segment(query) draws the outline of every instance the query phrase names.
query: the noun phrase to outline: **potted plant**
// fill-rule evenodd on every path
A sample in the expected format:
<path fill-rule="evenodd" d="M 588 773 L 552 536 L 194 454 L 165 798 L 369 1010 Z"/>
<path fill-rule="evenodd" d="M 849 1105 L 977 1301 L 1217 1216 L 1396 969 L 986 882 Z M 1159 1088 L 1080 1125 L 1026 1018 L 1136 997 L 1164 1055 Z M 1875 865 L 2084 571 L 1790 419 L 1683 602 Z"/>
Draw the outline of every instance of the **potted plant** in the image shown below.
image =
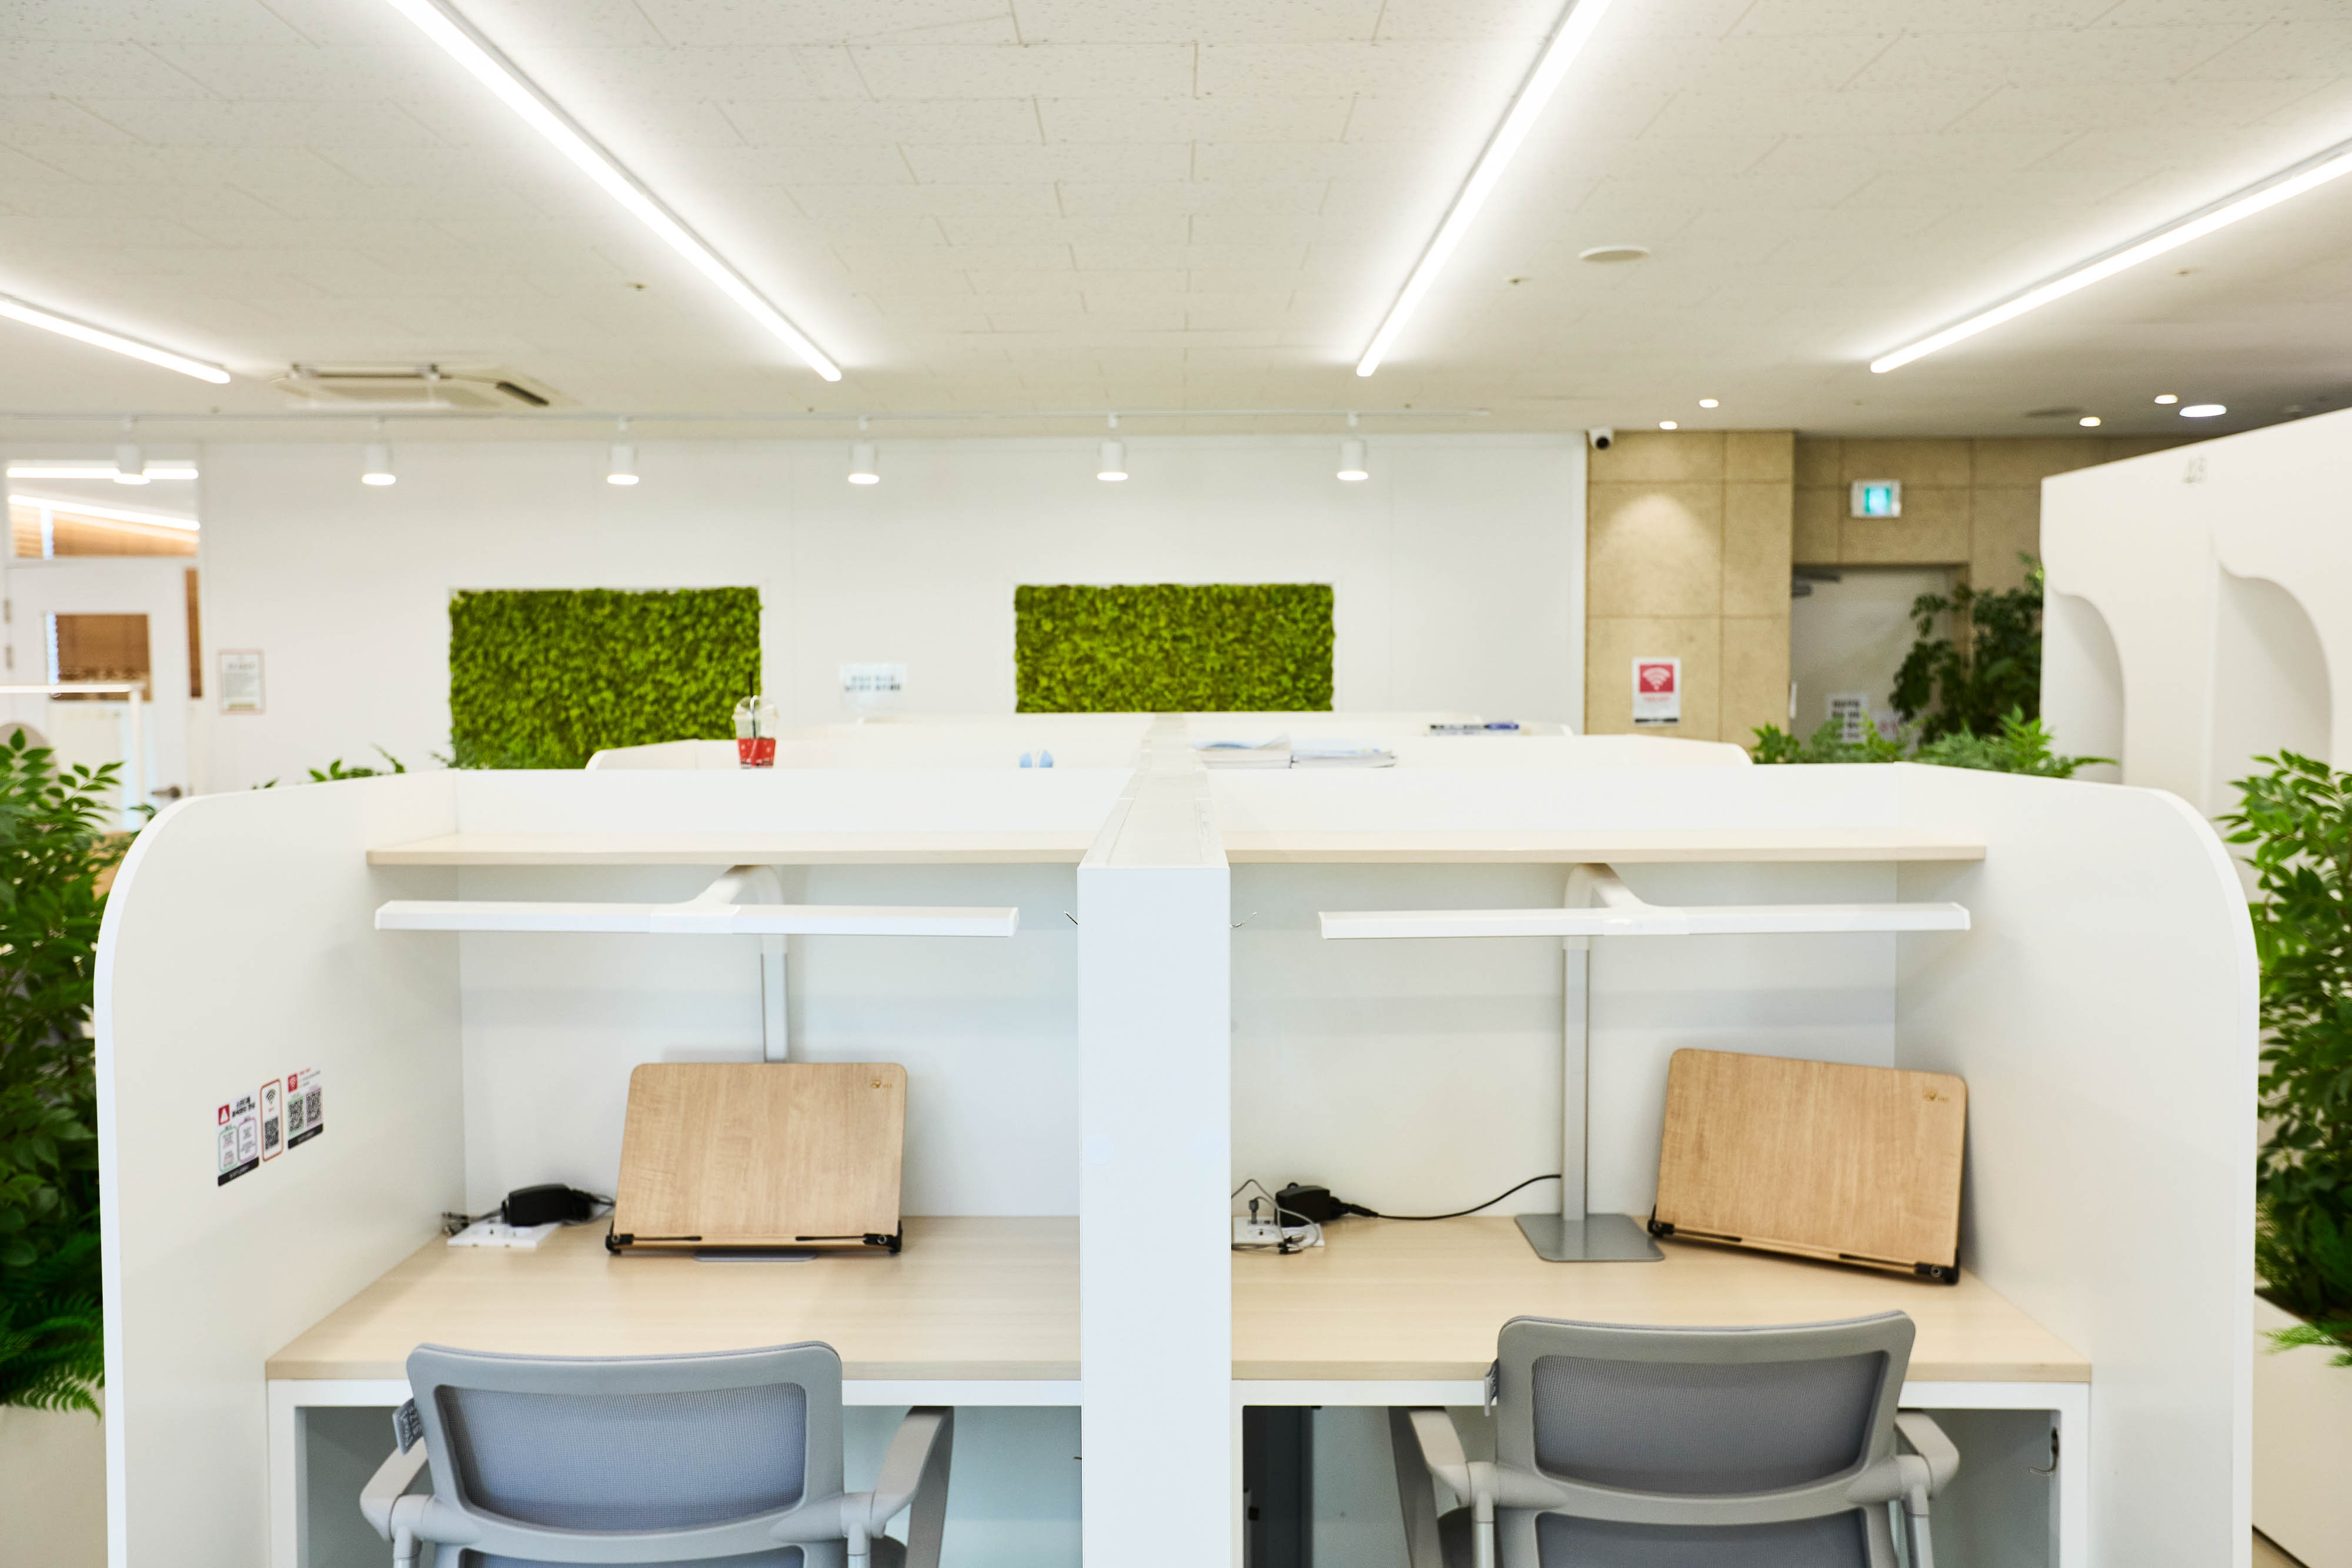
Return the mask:
<path fill-rule="evenodd" d="M 2352 774 L 2284 750 L 2255 760 L 2271 770 L 2237 781 L 2242 808 L 2224 819 L 2232 842 L 2249 845 L 2259 890 L 2250 907 L 2263 973 L 2262 1020 L 2265 1033 L 2262 1100 L 2268 1132 L 2258 1159 L 2257 1328 L 2268 1339 L 2254 1364 L 2254 1522 L 2259 1530 L 2312 1568 L 2352 1568 L 2352 1498 L 2342 1483 L 2352 1471 Z"/>
<path fill-rule="evenodd" d="M 97 1438 L 103 1367 L 93 1050 L 89 1029 L 98 936 L 105 903 L 99 879 L 121 853 L 123 841 L 104 832 L 118 767 L 58 768 L 50 751 L 27 745 L 21 733 L 0 747 L 0 1511 L 30 1532 L 17 1544 L 53 1563 L 100 1562 L 105 1551 L 103 1451 Z"/>

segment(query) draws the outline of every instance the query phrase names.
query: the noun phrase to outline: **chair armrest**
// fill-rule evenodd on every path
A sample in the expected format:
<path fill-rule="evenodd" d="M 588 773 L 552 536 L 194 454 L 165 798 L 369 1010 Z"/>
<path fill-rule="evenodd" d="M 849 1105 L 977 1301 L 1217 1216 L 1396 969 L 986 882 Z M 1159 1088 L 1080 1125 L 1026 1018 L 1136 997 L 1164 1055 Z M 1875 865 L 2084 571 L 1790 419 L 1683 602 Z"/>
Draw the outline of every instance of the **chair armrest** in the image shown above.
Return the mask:
<path fill-rule="evenodd" d="M 383 1463 L 362 1490 L 359 1503 L 363 1515 L 381 1538 L 391 1541 L 394 1533 L 391 1517 L 396 1501 L 405 1493 L 430 1458 L 425 1445 L 420 1441 L 405 1452 L 394 1451 Z"/>
<path fill-rule="evenodd" d="M 912 1508 L 906 1559 L 907 1568 L 937 1568 L 942 1540 L 952 1444 L 953 1411 L 944 1407 L 916 1407 L 902 1421 L 885 1457 L 875 1490 L 841 1498 L 838 1515 L 853 1568 L 867 1563 L 870 1542 L 898 1513 Z M 777 1539 L 809 1539 L 803 1535 L 786 1535 L 790 1521 L 779 1524 Z"/>
<path fill-rule="evenodd" d="M 1907 1410 L 1897 1413 L 1895 1423 L 1899 1437 L 1914 1454 L 1926 1461 L 1929 1478 L 1925 1490 L 1931 1496 L 1939 1491 L 1956 1474 L 1960 1463 L 1958 1450 L 1927 1412 Z"/>
<path fill-rule="evenodd" d="M 1466 1503 L 1472 1500 L 1473 1487 L 1469 1465 L 1458 1433 L 1448 1413 L 1441 1408 L 1420 1407 L 1406 1411 L 1407 1423 L 1420 1451 L 1423 1464 Z"/>

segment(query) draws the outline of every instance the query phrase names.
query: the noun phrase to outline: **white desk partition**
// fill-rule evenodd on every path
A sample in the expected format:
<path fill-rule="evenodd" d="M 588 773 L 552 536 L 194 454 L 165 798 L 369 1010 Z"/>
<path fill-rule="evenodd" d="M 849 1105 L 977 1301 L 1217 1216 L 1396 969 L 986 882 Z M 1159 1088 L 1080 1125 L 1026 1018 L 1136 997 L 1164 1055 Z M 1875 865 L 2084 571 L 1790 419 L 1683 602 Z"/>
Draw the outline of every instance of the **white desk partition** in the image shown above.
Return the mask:
<path fill-rule="evenodd" d="M 2158 791 L 1908 766 L 1898 770 L 1902 820 L 1925 830 L 1983 834 L 1987 858 L 1977 866 L 1905 865 L 1898 877 L 1906 897 L 1958 899 L 1973 913 L 1969 934 L 1899 937 L 1895 1065 L 1961 1074 L 1970 1088 L 1963 1257 L 1967 1266 L 2094 1362 L 2091 1425 L 2100 1458 L 2091 1479 L 2091 1559 L 2105 1568 L 2152 1563 L 2247 1563 L 2250 1548 L 2252 1180 L 2258 975 L 2243 897 L 2222 844 L 2184 801 Z"/>
<path fill-rule="evenodd" d="M 1231 1406 L 1230 1166 L 1230 885 L 1204 778 L 1176 720 L 1156 727 L 1132 785 L 1078 873 L 1081 1045 L 1080 1323 L 1086 1450 L 1083 1521 L 1086 1560 L 1129 1568 L 1195 1568 L 1226 1560 L 1235 1537 L 1236 1468 Z"/>
<path fill-rule="evenodd" d="M 381 938 L 371 928 L 374 908 L 391 894 L 446 891 L 454 873 L 370 870 L 369 845 L 453 830 L 457 777 L 435 774 L 195 798 L 169 807 L 138 837 L 110 894 L 97 960 L 96 1021 L 108 1344 L 109 1554 L 112 1568 L 169 1563 L 197 1568 L 250 1568 L 265 1560 L 266 1439 L 262 1367 L 268 1355 L 434 1235 L 438 1213 L 461 1200 L 463 1175 L 457 960 L 453 943 Z M 219 1112 L 265 1084 L 316 1070 L 324 1131 L 221 1181 Z"/>

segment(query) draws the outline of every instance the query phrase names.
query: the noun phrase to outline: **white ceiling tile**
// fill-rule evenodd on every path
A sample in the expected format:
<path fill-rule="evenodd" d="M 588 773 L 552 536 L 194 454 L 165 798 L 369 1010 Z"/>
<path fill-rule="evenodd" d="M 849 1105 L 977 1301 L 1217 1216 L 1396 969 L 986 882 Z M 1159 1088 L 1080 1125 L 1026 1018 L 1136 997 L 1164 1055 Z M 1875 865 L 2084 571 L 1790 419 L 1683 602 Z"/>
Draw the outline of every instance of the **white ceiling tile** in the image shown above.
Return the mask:
<path fill-rule="evenodd" d="M 2002 88 L 1952 122 L 1956 129 L 1998 131 L 2063 129 L 2087 131 L 2115 123 L 2120 115 L 2145 115 L 2158 124 L 2221 129 L 2248 125 L 2310 90 L 2310 84 L 2290 81 L 2186 82 L 2129 84 L 2089 83 L 2077 87 Z"/>
<path fill-rule="evenodd" d="M 1287 0 L 1269 6 L 1261 0 L 1171 0 L 1147 6 L 1106 5 L 1099 0 L 1019 0 L 1015 6 L 1022 39 L 1026 43 L 1071 44 L 1183 43 L 1245 37 L 1266 41 L 1370 40 L 1375 25 L 1397 0 Z"/>
<path fill-rule="evenodd" d="M 1009 29 L 1011 8 L 1003 0 L 891 0 L 886 5 L 868 0 L 800 0 L 784 6 L 769 0 L 637 0 L 638 8 L 670 43 L 727 48 L 738 44 L 816 44 L 935 33 L 999 17 Z"/>
<path fill-rule="evenodd" d="M 1488 101 L 1487 114 L 1497 120 L 1534 59 L 1535 45 L 1520 40 L 1465 43 L 1318 44 L 1281 47 L 1258 44 L 1203 45 L 1200 51 L 1198 92 L 1208 97 L 1320 96 L 1339 89 L 1402 98 L 1443 96 L 1468 111 L 1481 98 Z"/>
<path fill-rule="evenodd" d="M 915 214 L 1029 213 L 1050 216 L 1060 213 L 1055 188 L 1049 184 L 908 185 L 904 186 L 813 186 L 793 188 L 793 200 L 811 215 L 822 221 L 835 215 L 879 214 Z"/>
<path fill-rule="evenodd" d="M 1005 144 L 1041 140 L 1035 105 L 1024 98 L 971 99 L 900 100 L 886 103 L 843 101 L 730 100 L 719 105 L 744 140 L 756 146 L 814 145 L 839 142 L 900 142 L 939 145 L 967 143 Z"/>
<path fill-rule="evenodd" d="M 1563 9 L 1558 0 L 1387 0 L 1381 9 L 1377 37 L 1381 41 L 1486 41 L 1510 39 L 1534 45 L 1549 37 Z M 1628 7 L 1603 25 L 1618 28 L 1642 13 L 1686 8 L 1652 4 Z"/>
<path fill-rule="evenodd" d="M 674 205 L 684 201 L 688 190 L 752 192 L 761 187 L 796 186 L 805 184 L 913 184 L 916 179 L 898 148 L 888 145 L 830 145 L 790 147 L 706 149 L 692 158 L 677 160 L 679 172 L 659 177 L 657 186 Z"/>
<path fill-rule="evenodd" d="M 1035 107 L 1048 141 L 1058 142 L 1277 141 L 1287 142 L 1336 140 L 1348 125 L 1351 99 L 1328 92 L 1275 99 L 1214 99 L 1182 97 L 1128 100 L 1043 98 Z"/>
<path fill-rule="evenodd" d="M 1076 245 L 1095 242 L 1130 243 L 1184 243 L 1191 220 L 1181 214 L 1142 213 L 1082 217 L 970 213 L 942 215 L 939 224 L 951 244 L 958 246 L 994 246 Z"/>
<path fill-rule="evenodd" d="M 1097 241 L 1081 243 L 1074 247 L 1076 264 L 1081 269 L 1126 269 L 1156 270 L 1221 268 L 1239 272 L 1288 272 L 1304 266 L 1307 248 L 1303 243 L 1282 247 L 1261 247 L 1181 244 L 1159 245 Z"/>
<path fill-rule="evenodd" d="M 1902 38 L 1853 77 L 1853 85 L 1861 89 L 1942 90 L 1995 80 L 2011 89 L 2068 89 L 2112 84 L 2166 85 L 2249 37 L 2252 30 L 2241 26 L 2073 31 L 2035 30 L 1967 36 L 1945 34 Z"/>
<path fill-rule="evenodd" d="M 1194 177 L 1203 181 L 1248 183 L 1322 182 L 1336 179 L 1359 179 L 1386 184 L 1393 190 L 1400 181 L 1459 178 L 1467 172 L 1467 160 L 1451 147 L 1423 143 L 1402 145 L 1328 141 L 1300 143 L 1201 143 L 1194 164 Z"/>
<path fill-rule="evenodd" d="M 149 48 L 126 43 L 26 41 L 0 35 L 0 95 L 14 96 L 199 98 L 211 95 L 205 85 L 168 64 Z"/>
<path fill-rule="evenodd" d="M 1859 89 L 1770 95 L 1760 99 L 1741 94 L 1676 94 L 1644 128 L 1644 134 L 1702 136 L 1755 132 L 1834 135 L 1912 134 L 1947 130 L 1999 89 L 1970 85 L 1937 89 Z M 1986 125 L 1984 129 L 2019 129 L 2009 125 Z"/>
<path fill-rule="evenodd" d="M 860 78 L 876 99 L 965 99 L 1006 96 L 1035 96 L 1063 99 L 1112 99 L 1163 97 L 1195 91 L 1195 50 L 1190 46 L 1068 45 L 988 47 L 873 46 L 850 50 Z"/>
<path fill-rule="evenodd" d="M 2335 79 L 2346 74 L 2347 61 L 2352 61 L 2352 17 L 2337 17 L 2273 21 L 2208 57 L 2186 73 L 2189 80 L 2262 80 L 2305 78 Z"/>
<path fill-rule="evenodd" d="M 1930 5 L 1886 0 L 1756 0 L 1733 29 L 1739 35 L 1768 34 L 1827 35 L 1875 34 L 1891 37 L 1899 32 L 1961 34 L 2042 27 L 2053 30 L 2086 26 L 2115 8 L 2116 0 L 1949 0 L 1948 4 Z"/>
<path fill-rule="evenodd" d="M 1321 181 L 1226 184 L 1165 181 L 1157 183 L 1134 182 L 1065 183 L 1058 189 L 1064 211 L 1074 216 L 1129 213 L 1243 213 L 1313 214 L 1320 208 L 1329 186 Z"/>
<path fill-rule="evenodd" d="M 0 97 L 0 144 L 32 152 L 50 143 L 89 144 L 121 144 L 137 139 L 122 123 L 99 111 L 58 97 Z"/>
<path fill-rule="evenodd" d="M 1085 144 L 1040 144 L 1033 139 L 1024 144 L 906 146 L 904 156 L 918 178 L 926 183 L 1038 182 L 1181 182 L 1192 176 L 1192 149 L 1189 143 Z"/>
<path fill-rule="evenodd" d="M 0 35 L 14 39 L 45 42 L 129 42 L 142 44 L 187 42 L 286 43 L 301 41 L 301 35 L 259 0 L 106 0 L 97 5 L 47 4 L 39 0 L 9 0 L 0 5 Z"/>
<path fill-rule="evenodd" d="M 346 183 L 352 177 L 307 148 L 172 146 L 60 145 L 43 150 L 41 161 L 76 179 L 99 186 L 170 183 L 192 185 L 236 185 L 253 188 Z"/>

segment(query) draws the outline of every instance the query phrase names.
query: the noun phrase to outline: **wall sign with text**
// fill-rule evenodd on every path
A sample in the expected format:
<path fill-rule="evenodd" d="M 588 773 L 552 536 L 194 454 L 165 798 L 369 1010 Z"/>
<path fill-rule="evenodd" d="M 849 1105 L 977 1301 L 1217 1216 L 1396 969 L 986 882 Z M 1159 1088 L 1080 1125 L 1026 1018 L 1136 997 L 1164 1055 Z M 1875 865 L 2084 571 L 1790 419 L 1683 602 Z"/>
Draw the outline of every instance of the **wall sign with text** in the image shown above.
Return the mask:
<path fill-rule="evenodd" d="M 257 650 L 222 650 L 218 652 L 220 712 L 226 715 L 261 715 L 264 711 L 263 653 Z"/>
<path fill-rule="evenodd" d="M 1680 719 L 1680 658 L 1636 657 L 1633 661 L 1633 721 L 1636 726 L 1677 725 Z"/>

